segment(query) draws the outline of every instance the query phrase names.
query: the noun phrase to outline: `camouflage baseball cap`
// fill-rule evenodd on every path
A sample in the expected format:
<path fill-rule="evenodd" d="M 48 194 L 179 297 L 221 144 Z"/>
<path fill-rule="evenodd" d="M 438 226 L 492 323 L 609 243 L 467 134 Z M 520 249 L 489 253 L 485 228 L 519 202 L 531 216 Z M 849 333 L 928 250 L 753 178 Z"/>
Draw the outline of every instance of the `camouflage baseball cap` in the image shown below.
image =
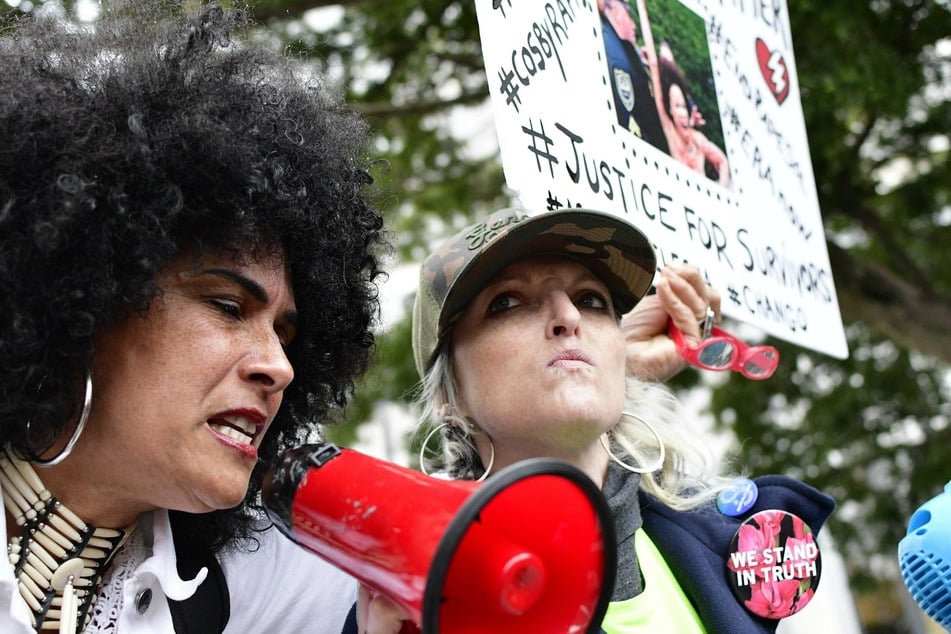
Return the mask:
<path fill-rule="evenodd" d="M 412 340 L 416 366 L 421 378 L 430 367 L 436 352 L 459 315 L 475 297 L 502 269 L 519 260 L 536 255 L 564 255 L 582 263 L 608 287 L 617 310 L 623 314 L 631 310 L 649 289 L 656 269 L 656 257 L 650 242 L 642 232 L 622 218 L 608 213 L 586 209 L 567 208 L 530 216 L 521 209 L 505 209 L 495 212 L 483 221 L 467 227 L 446 241 L 439 250 L 426 259 L 421 266 L 419 287 L 413 311 Z"/>

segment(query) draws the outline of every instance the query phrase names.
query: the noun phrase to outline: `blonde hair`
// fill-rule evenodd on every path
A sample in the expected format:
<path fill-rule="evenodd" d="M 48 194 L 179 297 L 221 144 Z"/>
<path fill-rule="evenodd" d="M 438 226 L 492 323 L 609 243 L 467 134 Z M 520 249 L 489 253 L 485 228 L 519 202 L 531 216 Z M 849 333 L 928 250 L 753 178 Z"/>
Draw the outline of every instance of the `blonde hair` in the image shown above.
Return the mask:
<path fill-rule="evenodd" d="M 664 384 L 639 380 L 628 377 L 626 391 L 625 410 L 650 423 L 664 444 L 665 458 L 662 467 L 653 473 L 641 475 L 640 488 L 670 507 L 679 510 L 688 510 L 701 505 L 713 498 L 734 479 L 722 471 L 722 465 L 710 451 L 695 430 L 687 429 L 685 412 L 677 396 Z M 454 479 L 476 479 L 486 471 L 472 438 L 482 432 L 475 420 L 452 415 L 460 410 L 456 382 L 446 342 L 439 350 L 433 363 L 423 379 L 417 399 L 420 410 L 418 431 L 423 438 L 428 437 L 422 430 L 439 430 L 431 436 L 440 438 L 439 456 L 421 465 L 426 471 L 441 470 Z M 608 433 L 613 453 L 625 463 L 650 464 L 658 453 L 656 437 L 642 423 L 625 415 Z"/>

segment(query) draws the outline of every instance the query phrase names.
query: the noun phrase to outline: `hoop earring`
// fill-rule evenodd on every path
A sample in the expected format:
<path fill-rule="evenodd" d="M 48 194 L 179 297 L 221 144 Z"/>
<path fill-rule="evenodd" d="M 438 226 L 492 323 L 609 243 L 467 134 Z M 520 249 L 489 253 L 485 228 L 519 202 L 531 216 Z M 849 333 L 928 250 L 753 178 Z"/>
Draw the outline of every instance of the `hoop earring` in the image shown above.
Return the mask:
<path fill-rule="evenodd" d="M 655 472 L 662 468 L 666 457 L 664 444 L 656 429 L 645 420 L 629 412 L 624 411 L 621 418 L 628 417 L 635 419 L 644 425 L 654 437 L 657 442 L 659 449 L 659 454 L 655 464 L 648 467 L 637 467 L 626 464 L 613 453 L 606 441 L 607 432 L 599 437 L 602 446 L 612 460 L 625 469 L 631 472 L 639 474 L 647 474 Z"/>
<path fill-rule="evenodd" d="M 424 454 L 430 440 L 435 433 L 446 427 L 453 427 L 453 423 L 447 421 L 441 423 L 432 429 L 425 437 L 421 445 L 419 453 L 419 467 L 421 472 L 425 475 L 430 476 L 431 474 L 426 471 L 425 466 Z M 485 436 L 489 439 L 490 445 L 490 458 L 489 463 L 484 472 L 475 482 L 482 482 L 488 477 L 494 464 L 495 456 L 495 452 L 494 443 L 489 436 Z"/>
<path fill-rule="evenodd" d="M 70 454 L 83 431 L 87 421 L 91 407 L 92 393 L 92 386 L 91 373 L 87 372 L 85 387 L 84 403 L 80 417 L 75 429 L 66 446 L 54 457 L 47 460 L 35 459 L 31 462 L 39 467 L 44 468 L 50 467 L 58 464 L 65 460 Z"/>

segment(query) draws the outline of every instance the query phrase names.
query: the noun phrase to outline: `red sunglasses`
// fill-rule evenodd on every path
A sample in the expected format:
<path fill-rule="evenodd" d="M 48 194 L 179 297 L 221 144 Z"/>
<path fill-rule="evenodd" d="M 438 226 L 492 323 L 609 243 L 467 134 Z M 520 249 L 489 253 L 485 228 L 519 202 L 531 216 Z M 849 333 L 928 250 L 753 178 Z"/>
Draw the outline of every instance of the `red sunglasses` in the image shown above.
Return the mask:
<path fill-rule="evenodd" d="M 715 326 L 711 330 L 711 336 L 702 340 L 697 346 L 691 346 L 687 343 L 683 334 L 671 320 L 668 326 L 668 333 L 683 358 L 689 363 L 697 367 L 710 370 L 721 371 L 731 370 L 736 371 L 753 380 L 762 380 L 770 377 L 777 368 L 779 360 L 779 351 L 771 346 L 750 346 L 727 332 Z"/>

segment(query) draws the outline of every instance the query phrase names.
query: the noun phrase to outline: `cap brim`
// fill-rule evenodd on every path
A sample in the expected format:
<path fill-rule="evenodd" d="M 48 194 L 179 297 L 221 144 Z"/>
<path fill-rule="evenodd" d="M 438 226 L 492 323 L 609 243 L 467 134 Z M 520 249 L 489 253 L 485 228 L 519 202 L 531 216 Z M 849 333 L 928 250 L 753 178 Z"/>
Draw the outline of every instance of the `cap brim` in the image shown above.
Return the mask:
<path fill-rule="evenodd" d="M 639 230 L 620 217 L 594 210 L 567 208 L 539 214 L 523 221 L 495 240 L 461 270 L 448 292 L 440 315 L 439 330 L 441 339 L 455 318 L 498 273 L 514 262 L 538 255 L 557 255 L 571 258 L 584 265 L 608 287 L 618 313 L 629 312 L 649 290 L 656 270 L 656 256 L 648 238 Z"/>

